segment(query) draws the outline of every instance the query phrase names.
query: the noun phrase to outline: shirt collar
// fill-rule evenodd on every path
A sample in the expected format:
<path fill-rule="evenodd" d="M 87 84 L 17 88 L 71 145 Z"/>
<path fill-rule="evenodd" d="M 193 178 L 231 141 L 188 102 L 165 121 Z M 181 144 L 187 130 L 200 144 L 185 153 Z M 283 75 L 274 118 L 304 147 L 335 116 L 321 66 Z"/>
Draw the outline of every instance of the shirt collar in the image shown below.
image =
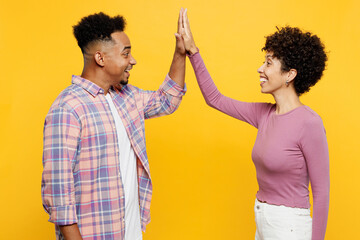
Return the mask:
<path fill-rule="evenodd" d="M 104 89 L 103 89 L 94 83 L 86 79 L 76 75 L 72 75 L 72 83 L 77 85 L 81 87 L 88 92 L 94 97 L 100 93 L 104 94 Z"/>

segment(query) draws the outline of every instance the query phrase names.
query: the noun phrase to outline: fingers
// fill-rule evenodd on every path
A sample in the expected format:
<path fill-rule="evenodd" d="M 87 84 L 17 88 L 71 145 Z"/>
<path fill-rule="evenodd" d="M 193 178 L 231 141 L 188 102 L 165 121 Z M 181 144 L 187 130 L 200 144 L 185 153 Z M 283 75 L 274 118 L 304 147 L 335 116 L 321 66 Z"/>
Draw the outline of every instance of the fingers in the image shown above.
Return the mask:
<path fill-rule="evenodd" d="M 190 26 L 188 17 L 187 12 L 187 8 L 185 11 L 185 17 L 186 17 L 184 21 L 189 29 L 190 31 Z"/>
<path fill-rule="evenodd" d="M 179 33 L 175 33 L 175 36 L 177 40 L 181 40 L 182 38 L 180 34 Z"/>
<path fill-rule="evenodd" d="M 187 9 L 185 9 L 181 8 L 179 15 L 178 26 L 178 33 L 185 39 L 192 39 L 192 34 L 190 28 L 190 26 L 187 13 Z"/>
<path fill-rule="evenodd" d="M 187 27 L 186 21 L 187 15 L 186 16 L 187 10 L 186 8 L 183 12 L 182 17 L 182 22 L 184 29 L 185 27 L 185 32 Z"/>
<path fill-rule="evenodd" d="M 179 34 L 180 27 L 181 29 L 183 26 L 183 22 L 182 24 L 183 20 L 183 13 L 184 9 L 182 8 L 181 8 L 179 13 L 178 22 L 178 28 L 177 29 Z"/>
<path fill-rule="evenodd" d="M 181 36 L 186 37 L 185 29 L 183 28 L 181 28 L 180 31 Z"/>
<path fill-rule="evenodd" d="M 189 27 L 189 22 L 187 14 L 187 10 L 186 8 L 183 12 L 183 18 L 182 16 L 183 21 L 183 25 L 185 30 L 185 33 L 189 38 L 191 34 L 190 25 Z"/>

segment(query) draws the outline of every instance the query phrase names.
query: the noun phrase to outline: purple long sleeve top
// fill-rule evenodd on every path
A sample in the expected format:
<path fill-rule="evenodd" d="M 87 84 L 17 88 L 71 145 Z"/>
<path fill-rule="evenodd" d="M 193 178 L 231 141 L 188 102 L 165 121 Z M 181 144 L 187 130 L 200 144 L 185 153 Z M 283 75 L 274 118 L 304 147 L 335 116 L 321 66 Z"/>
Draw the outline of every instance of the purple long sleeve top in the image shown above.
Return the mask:
<path fill-rule="evenodd" d="M 325 236 L 328 215 L 329 199 L 329 159 L 328 148 L 325 130 L 320 116 L 307 106 L 302 106 L 280 115 L 275 113 L 276 105 L 268 103 L 251 103 L 234 100 L 221 94 L 218 90 L 205 66 L 200 54 L 197 53 L 189 57 L 195 72 L 197 80 L 203 95 L 208 105 L 230 116 L 250 124 L 258 129 L 257 137 L 252 152 L 252 157 L 256 170 L 259 189 L 256 195 L 258 200 L 276 205 L 283 205 L 288 207 L 309 208 L 309 179 L 311 183 L 313 197 L 313 209 L 312 240 L 323 240 Z"/>

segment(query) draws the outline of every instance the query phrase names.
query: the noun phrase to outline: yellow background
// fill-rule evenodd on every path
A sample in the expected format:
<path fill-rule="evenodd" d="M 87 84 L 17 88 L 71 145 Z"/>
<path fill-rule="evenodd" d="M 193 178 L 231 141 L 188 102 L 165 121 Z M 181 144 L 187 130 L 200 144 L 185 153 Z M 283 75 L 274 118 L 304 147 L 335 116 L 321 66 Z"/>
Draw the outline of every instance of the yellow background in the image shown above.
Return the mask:
<path fill-rule="evenodd" d="M 1 137 L 0 150 L 0 239 L 54 239 L 54 228 L 42 208 L 40 191 L 42 167 L 42 134 L 44 118 L 54 99 L 71 82 L 71 74 L 80 74 L 82 69 L 82 55 L 72 34 L 72 27 L 82 17 L 102 10 L 110 15 L 121 14 L 125 16 L 128 23 L 126 31 L 132 42 L 134 56 L 138 63 L 131 72 L 131 83 L 143 89 L 158 89 L 169 68 L 174 48 L 177 15 L 181 6 L 187 7 L 195 40 L 218 87 L 225 95 L 244 101 L 273 101 L 271 96 L 260 94 L 259 77 L 256 71 L 263 60 L 264 54 L 260 51 L 264 43 L 264 36 L 273 33 L 276 26 L 292 25 L 314 32 L 323 40 L 329 53 L 328 66 L 323 78 L 309 93 L 300 98 L 322 117 L 326 128 L 330 152 L 331 193 L 328 225 L 326 239 L 357 239 L 360 210 L 359 170 L 360 126 L 359 116 L 360 22 L 360 2 L 355 0 L 331 1 L 297 0 L 250 1 L 226 0 L 221 1 L 211 0 L 166 1 L 152 0 L 117 1 L 113 0 L 91 1 L 64 0 L 60 1 L 0 1 L 0 55 L 1 83 L 0 106 L 1 111 L 0 126 Z M 144 236 L 144 240 L 179 239 L 253 239 L 255 228 L 253 207 L 257 186 L 254 167 L 250 155 L 256 135 L 255 128 L 207 107 L 199 91 L 191 66 L 188 61 L 186 79 L 188 91 L 178 111 L 170 116 L 147 121 L 146 126 L 147 143 L 154 188 L 152 206 L 152 220 Z"/>

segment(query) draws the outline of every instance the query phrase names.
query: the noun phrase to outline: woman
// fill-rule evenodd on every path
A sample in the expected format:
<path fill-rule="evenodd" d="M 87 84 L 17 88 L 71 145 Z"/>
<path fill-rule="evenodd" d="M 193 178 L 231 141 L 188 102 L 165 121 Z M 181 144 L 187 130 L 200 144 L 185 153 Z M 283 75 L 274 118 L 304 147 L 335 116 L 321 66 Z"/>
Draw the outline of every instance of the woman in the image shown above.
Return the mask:
<path fill-rule="evenodd" d="M 261 92 L 273 95 L 275 103 L 249 103 L 235 100 L 222 95 L 217 89 L 207 70 L 195 44 L 190 29 L 186 11 L 181 10 L 182 28 L 180 32 L 184 40 L 184 44 L 193 67 L 199 86 L 208 105 L 222 112 L 252 125 L 258 129 L 257 137 L 252 153 L 252 157 L 256 170 L 259 189 L 256 195 L 255 209 L 256 232 L 255 239 L 270 239 L 283 240 L 300 239 L 313 240 L 324 239 L 327 223 L 329 199 L 329 162 L 328 149 L 325 131 L 321 118 L 311 109 L 301 103 L 299 96 L 310 89 L 321 78 L 327 58 L 323 45 L 318 37 L 308 32 L 304 33 L 297 28 L 286 27 L 279 29 L 273 34 L 267 37 L 264 49 L 265 53 L 265 61 L 258 70 L 260 77 Z M 310 215 L 309 190 L 309 179 L 311 183 L 313 196 L 313 220 Z"/>

